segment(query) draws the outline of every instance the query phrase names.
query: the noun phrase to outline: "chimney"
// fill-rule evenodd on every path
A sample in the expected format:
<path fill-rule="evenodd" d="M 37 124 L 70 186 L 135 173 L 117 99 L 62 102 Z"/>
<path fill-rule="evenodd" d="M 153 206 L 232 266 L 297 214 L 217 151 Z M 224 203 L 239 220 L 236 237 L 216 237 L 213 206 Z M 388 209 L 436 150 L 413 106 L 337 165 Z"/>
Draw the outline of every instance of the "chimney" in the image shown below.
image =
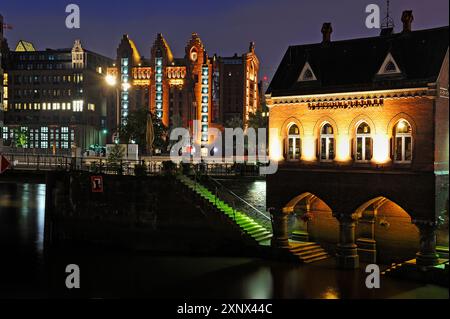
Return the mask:
<path fill-rule="evenodd" d="M 404 10 L 402 14 L 401 20 L 403 24 L 403 33 L 410 32 L 411 32 L 411 26 L 414 19 L 412 12 L 412 10 Z"/>
<path fill-rule="evenodd" d="M 323 35 L 323 39 L 322 43 L 329 43 L 331 40 L 331 34 L 333 30 L 332 29 L 331 23 L 323 23 L 323 25 L 321 31 Z"/>

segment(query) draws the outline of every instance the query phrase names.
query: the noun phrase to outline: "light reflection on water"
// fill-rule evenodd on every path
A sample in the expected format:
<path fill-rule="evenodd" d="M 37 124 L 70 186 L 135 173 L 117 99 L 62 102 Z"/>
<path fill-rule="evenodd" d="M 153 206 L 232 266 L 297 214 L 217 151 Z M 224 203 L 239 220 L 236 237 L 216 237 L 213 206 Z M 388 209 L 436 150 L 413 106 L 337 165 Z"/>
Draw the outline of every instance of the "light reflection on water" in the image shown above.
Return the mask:
<path fill-rule="evenodd" d="M 267 268 L 262 268 L 255 270 L 255 272 L 250 274 L 246 276 L 242 283 L 243 295 L 244 298 L 253 299 L 267 299 L 272 297 L 273 293 L 272 280 L 272 276 L 270 270 Z"/>
<path fill-rule="evenodd" d="M 37 250 L 41 258 L 43 257 L 44 245 L 44 236 L 45 214 L 45 202 L 46 186 L 40 183 L 37 187 L 37 205 L 36 209 L 37 213 L 37 233 L 36 244 Z"/>
<path fill-rule="evenodd" d="M 15 292 L 17 296 L 41 296 L 46 294 L 49 286 L 45 280 L 46 272 L 64 275 L 65 266 L 70 263 L 80 263 L 85 271 L 85 282 L 89 282 L 91 289 L 85 292 L 86 297 L 122 296 L 173 297 L 195 296 L 201 298 L 217 297 L 224 298 L 320 298 L 328 299 L 343 298 L 382 298 L 391 297 L 448 298 L 448 289 L 429 285 L 425 288 L 419 284 L 405 281 L 399 282 L 389 278 L 383 279 L 382 289 L 370 292 L 365 286 L 365 273 L 363 269 L 355 271 L 341 271 L 334 268 L 333 259 L 328 260 L 321 264 L 310 266 L 249 258 L 242 260 L 230 257 L 195 257 L 134 255 L 118 251 L 105 251 L 98 249 L 65 250 L 52 257 L 51 264 L 43 258 L 44 243 L 45 185 L 6 183 L 0 183 L 0 245 L 2 261 L 0 265 L 0 296 L 10 296 Z M 265 196 L 265 181 L 259 181 L 248 184 L 248 199 Z M 66 278 L 55 277 L 50 280 L 63 283 Z"/>

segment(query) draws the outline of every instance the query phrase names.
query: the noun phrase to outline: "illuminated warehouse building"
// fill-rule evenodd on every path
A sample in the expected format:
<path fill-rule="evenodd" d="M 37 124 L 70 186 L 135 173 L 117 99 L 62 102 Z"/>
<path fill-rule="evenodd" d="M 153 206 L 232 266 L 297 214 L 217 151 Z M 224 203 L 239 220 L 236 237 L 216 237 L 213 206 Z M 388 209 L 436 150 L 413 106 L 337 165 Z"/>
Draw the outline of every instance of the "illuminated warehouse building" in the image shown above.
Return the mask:
<path fill-rule="evenodd" d="M 215 56 L 209 57 L 201 40 L 197 34 L 193 33 L 185 48 L 185 57 L 176 59 L 162 34 L 158 34 L 151 49 L 149 60 L 142 58 L 133 42 L 128 36 L 124 35 L 117 50 L 117 57 L 115 66 L 108 68 L 108 76 L 110 84 L 115 85 L 118 93 L 119 113 L 111 117 L 112 121 L 119 122 L 121 126 L 126 123 L 129 112 L 141 108 L 149 108 L 167 127 L 181 127 L 192 128 L 192 123 L 196 120 L 201 122 L 201 144 L 210 142 L 207 132 L 209 127 L 214 126 L 219 127 L 229 119 L 230 115 L 240 117 L 244 123 L 248 118 L 248 112 L 255 112 L 259 106 L 258 85 L 258 78 L 259 62 L 254 50 L 254 44 L 250 45 L 249 51 L 241 56 L 237 56 L 230 58 L 223 58 Z M 232 103 L 232 111 L 229 110 Z"/>
<path fill-rule="evenodd" d="M 286 246 L 289 233 L 296 238 L 320 243 L 323 248 L 336 255 L 338 266 L 353 268 L 359 266 L 359 261 L 389 264 L 411 260 L 421 266 L 432 266 L 439 262 L 439 256 L 448 256 L 448 173 L 449 169 L 448 84 L 448 27 L 411 31 L 412 11 L 405 11 L 402 16 L 403 30 L 395 34 L 392 28 L 383 28 L 380 36 L 332 42 L 330 23 L 322 25 L 323 42 L 314 44 L 290 46 L 281 62 L 266 94 L 267 103 L 270 111 L 269 126 L 278 130 L 278 134 L 269 134 L 270 158 L 279 160 L 278 173 L 267 176 L 267 206 L 275 208 L 285 232 L 278 240 L 279 246 Z"/>
<path fill-rule="evenodd" d="M 81 42 L 77 39 L 72 48 L 62 49 L 48 49 L 38 52 L 30 42 L 19 41 L 14 51 L 9 51 L 3 56 L 4 72 L 4 83 L 7 87 L 4 103 L 5 122 L 2 128 L 2 135 L 5 145 L 12 147 L 19 147 L 37 152 L 48 153 L 70 153 L 73 148 L 77 147 L 84 150 L 95 144 L 105 144 L 106 140 L 105 132 L 107 115 L 108 90 L 104 83 L 107 67 L 112 63 L 111 59 L 87 50 L 82 47 Z"/>

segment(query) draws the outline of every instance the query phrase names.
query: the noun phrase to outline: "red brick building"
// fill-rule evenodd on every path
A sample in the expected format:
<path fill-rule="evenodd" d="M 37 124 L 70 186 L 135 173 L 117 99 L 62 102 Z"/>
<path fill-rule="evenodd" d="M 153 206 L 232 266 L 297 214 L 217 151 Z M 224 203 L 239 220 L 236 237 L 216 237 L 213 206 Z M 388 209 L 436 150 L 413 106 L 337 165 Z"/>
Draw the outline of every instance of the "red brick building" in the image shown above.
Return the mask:
<path fill-rule="evenodd" d="M 145 107 L 150 109 L 166 126 L 192 128 L 192 123 L 196 120 L 201 123 L 201 133 L 197 141 L 203 145 L 211 143 L 208 133 L 208 127 L 221 126 L 231 115 L 242 117 L 244 124 L 249 112 L 255 112 L 259 104 L 259 99 L 257 87 L 259 63 L 255 53 L 254 44 L 251 44 L 248 52 L 239 57 L 229 58 L 223 58 L 216 56 L 209 57 L 205 47 L 198 34 L 193 33 L 185 48 L 185 55 L 181 58 L 174 57 L 169 45 L 161 33 L 157 35 L 150 52 L 150 59 L 146 59 L 141 56 L 132 40 L 125 34 L 117 50 L 117 57 L 115 65 L 108 69 L 108 76 L 116 79 L 120 114 L 111 117 L 110 121 L 116 121 L 118 115 L 121 125 L 125 124 L 129 112 L 135 109 Z M 230 60 L 236 68 L 230 69 L 229 64 Z M 228 97 L 232 97 L 234 103 L 228 103 Z"/>
<path fill-rule="evenodd" d="M 270 157 L 279 161 L 278 173 L 268 176 L 267 205 L 291 221 L 287 226 L 303 240 L 315 241 L 337 256 L 338 266 L 353 268 L 359 266 L 359 261 L 387 263 L 416 259 L 419 265 L 428 266 L 438 263 L 437 246 L 448 246 L 448 163 L 449 159 L 448 96 L 448 27 L 411 31 L 412 11 L 405 11 L 402 16 L 403 30 L 397 34 L 391 29 L 383 29 L 380 36 L 368 38 L 331 41 L 331 23 L 323 24 L 323 42 L 289 47 L 267 91 L 266 100 L 270 111 L 269 127 L 278 129 L 278 134 L 270 134 Z M 278 237 L 278 244 L 287 246 L 287 239 Z"/>

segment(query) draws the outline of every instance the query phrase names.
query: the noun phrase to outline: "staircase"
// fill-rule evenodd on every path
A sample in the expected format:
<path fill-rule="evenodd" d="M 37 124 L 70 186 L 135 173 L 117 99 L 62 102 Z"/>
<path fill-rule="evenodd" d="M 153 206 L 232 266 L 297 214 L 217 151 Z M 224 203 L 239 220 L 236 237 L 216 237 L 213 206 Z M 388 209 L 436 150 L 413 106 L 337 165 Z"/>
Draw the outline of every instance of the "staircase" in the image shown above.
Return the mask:
<path fill-rule="evenodd" d="M 399 271 L 403 265 L 402 263 L 392 263 L 390 267 L 381 272 L 381 275 L 392 275 L 394 273 Z"/>
<path fill-rule="evenodd" d="M 293 258 L 300 260 L 301 263 L 310 263 L 330 258 L 330 256 L 319 244 L 312 242 L 290 242 L 290 246 L 289 251 Z"/>
<path fill-rule="evenodd" d="M 195 182 L 187 176 L 182 175 L 178 175 L 177 179 L 183 184 L 193 191 L 196 195 L 207 201 L 231 223 L 239 227 L 249 240 L 256 244 L 263 246 L 269 246 L 272 236 L 272 232 L 259 224 L 253 219 L 242 212 L 236 210 L 216 196 L 205 187 Z"/>

